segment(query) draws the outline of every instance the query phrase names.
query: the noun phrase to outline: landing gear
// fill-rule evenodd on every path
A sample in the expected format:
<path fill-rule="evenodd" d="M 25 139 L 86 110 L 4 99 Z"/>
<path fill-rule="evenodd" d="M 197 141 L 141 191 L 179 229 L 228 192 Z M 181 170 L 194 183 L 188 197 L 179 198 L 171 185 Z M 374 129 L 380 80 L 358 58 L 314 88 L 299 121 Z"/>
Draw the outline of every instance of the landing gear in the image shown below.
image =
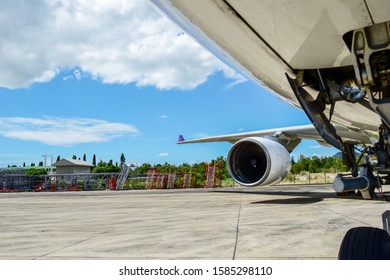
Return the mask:
<path fill-rule="evenodd" d="M 374 198 L 374 191 L 382 185 L 390 183 L 390 22 L 383 22 L 348 32 L 343 37 L 345 43 L 351 53 L 352 65 L 332 68 L 298 70 L 294 79 L 286 75 L 297 100 L 325 142 L 343 152 L 343 161 L 351 168 L 351 176 L 338 175 L 332 187 L 338 192 L 344 192 L 359 191 L 366 200 Z M 375 130 L 375 126 L 379 126 L 378 133 L 375 137 L 380 139 L 377 143 L 371 142 L 374 138 L 369 141 L 351 141 L 348 137 L 341 138 L 339 133 L 332 124 L 332 119 L 342 112 L 336 109 L 336 104 L 343 104 L 348 103 L 349 108 L 353 107 L 364 109 L 366 113 L 365 118 L 378 118 L 376 124 L 372 123 L 363 125 L 358 123 L 354 125 L 354 119 L 348 120 L 352 128 L 359 127 L 368 135 Z M 363 152 L 363 165 L 356 157 L 354 149 L 355 145 L 369 145 Z"/>
<path fill-rule="evenodd" d="M 359 227 L 348 230 L 341 244 L 338 257 L 339 260 L 390 260 L 390 211 L 386 211 L 382 216 L 384 229 L 369 227 Z"/>
<path fill-rule="evenodd" d="M 375 194 L 375 189 L 379 188 L 380 184 L 377 176 L 375 176 L 369 166 L 365 165 L 360 168 L 359 176 L 355 177 L 345 176 L 341 174 L 337 175 L 332 185 L 333 189 L 338 193 L 341 193 L 355 191 L 359 191 L 364 199 L 373 199 Z"/>
<path fill-rule="evenodd" d="M 343 155 L 343 161 L 351 170 L 351 175 L 338 175 L 333 182 L 333 189 L 338 193 L 343 193 L 359 191 L 364 199 L 373 199 L 375 196 L 375 190 L 381 188 L 381 184 L 390 182 L 389 178 L 390 170 L 390 128 L 384 121 L 379 130 L 380 139 L 373 147 L 366 147 L 358 159 L 355 153 L 355 144 L 359 144 L 359 142 L 345 142 L 339 135 L 337 131 L 331 122 L 336 102 L 343 100 L 344 101 L 355 103 L 359 102 L 366 105 L 365 95 L 359 87 L 352 88 L 352 83 L 344 83 L 343 87 L 338 86 L 333 82 L 323 76 L 320 70 L 308 72 L 308 80 L 314 80 L 319 83 L 318 87 L 319 91 L 317 97 L 313 98 L 312 94 L 305 90 L 304 75 L 304 71 L 299 71 L 296 78 L 293 79 L 287 75 L 287 78 L 297 98 L 305 112 L 325 142 L 342 151 Z M 329 115 L 325 114 L 326 109 L 326 105 L 330 105 Z M 363 165 L 359 166 L 361 158 L 363 158 Z M 346 93 L 350 93 L 349 97 L 345 97 Z M 389 99 L 389 108 L 390 106 L 390 97 Z"/>
<path fill-rule="evenodd" d="M 385 230 L 377 228 L 367 227 L 357 227 L 349 230 L 346 234 L 341 244 L 338 257 L 339 260 L 390 260 L 390 236 Z"/>
<path fill-rule="evenodd" d="M 343 160 L 351 170 L 351 175 L 338 175 L 333 183 L 334 190 L 339 193 L 360 192 L 364 199 L 371 199 L 376 198 L 375 189 L 381 190 L 382 185 L 390 183 L 390 22 L 386 22 L 372 25 L 345 33 L 343 39 L 350 52 L 352 65 L 327 68 L 298 70 L 294 79 L 287 75 L 288 80 L 297 100 L 317 130 L 319 134 L 326 143 L 342 151 L 343 155 Z M 390 230 L 384 230 L 373 228 L 360 227 L 349 230 L 345 236 L 340 248 L 339 259 L 390 259 Z M 356 139 L 355 137 L 340 137 L 341 132 L 331 123 L 342 113 L 341 123 L 345 122 L 348 127 L 366 135 L 370 135 L 369 141 Z M 363 121 L 357 117 L 348 119 L 348 111 L 336 108 L 336 104 L 341 104 L 341 108 L 361 110 L 365 112 Z M 366 146 L 358 160 L 355 153 L 355 145 Z M 379 126 L 378 135 L 372 134 Z M 373 122 L 367 122 L 368 118 Z"/>
<path fill-rule="evenodd" d="M 380 137 L 378 142 L 371 147 L 367 147 L 362 154 L 364 158 L 358 176 L 354 177 L 348 176 L 338 175 L 335 179 L 332 185 L 333 189 L 338 193 L 352 191 L 359 191 L 364 199 L 371 199 L 375 198 L 375 189 L 381 189 L 382 185 L 389 184 L 390 180 L 390 130 L 386 124 L 382 124 L 379 130 Z"/>

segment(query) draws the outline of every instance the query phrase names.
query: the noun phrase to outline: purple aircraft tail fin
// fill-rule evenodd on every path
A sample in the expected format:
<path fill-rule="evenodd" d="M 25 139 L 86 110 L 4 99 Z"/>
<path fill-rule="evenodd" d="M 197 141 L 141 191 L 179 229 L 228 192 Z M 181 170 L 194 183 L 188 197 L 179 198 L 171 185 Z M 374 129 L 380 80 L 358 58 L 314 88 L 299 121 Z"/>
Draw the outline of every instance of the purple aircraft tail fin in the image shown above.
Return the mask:
<path fill-rule="evenodd" d="M 185 140 L 183 136 L 181 135 L 179 135 L 178 140 L 178 142 L 184 142 Z"/>

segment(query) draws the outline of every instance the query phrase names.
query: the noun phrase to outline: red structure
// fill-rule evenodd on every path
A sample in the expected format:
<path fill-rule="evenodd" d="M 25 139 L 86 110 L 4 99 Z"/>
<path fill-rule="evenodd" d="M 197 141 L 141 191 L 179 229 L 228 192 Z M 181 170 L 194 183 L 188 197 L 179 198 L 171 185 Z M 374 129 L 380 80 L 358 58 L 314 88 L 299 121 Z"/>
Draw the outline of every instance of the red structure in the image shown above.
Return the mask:
<path fill-rule="evenodd" d="M 214 164 L 213 165 L 209 164 L 206 165 L 206 182 L 204 187 L 207 188 L 223 187 L 222 186 L 222 166 L 221 162 L 214 162 Z"/>
<path fill-rule="evenodd" d="M 191 184 L 192 175 L 192 171 L 191 169 L 189 173 L 185 172 L 183 176 L 183 181 L 182 188 L 189 188 L 194 187 Z"/>
<path fill-rule="evenodd" d="M 170 172 L 167 174 L 162 174 L 157 171 L 153 169 L 148 170 L 145 188 L 148 189 L 162 189 L 185 188 L 202 187 L 207 188 L 211 188 L 222 187 L 222 162 L 215 162 L 212 164 L 204 163 L 204 169 L 206 180 L 203 184 L 203 182 L 194 183 L 196 182 L 196 171 L 194 175 L 191 168 L 189 172 L 185 170 L 184 174 L 178 174 L 175 172 L 168 171 Z"/>
<path fill-rule="evenodd" d="M 116 186 L 117 178 L 113 176 L 111 176 L 108 180 L 108 188 L 111 190 L 116 190 Z"/>
<path fill-rule="evenodd" d="M 172 189 L 175 188 L 175 183 L 177 176 L 176 177 L 176 172 L 172 173 L 171 172 L 170 170 L 167 178 L 167 187 L 168 189 Z"/>
<path fill-rule="evenodd" d="M 148 171 L 147 179 L 146 182 L 146 189 L 152 189 L 153 187 L 154 180 L 155 174 L 155 170 L 153 169 L 149 170 Z"/>

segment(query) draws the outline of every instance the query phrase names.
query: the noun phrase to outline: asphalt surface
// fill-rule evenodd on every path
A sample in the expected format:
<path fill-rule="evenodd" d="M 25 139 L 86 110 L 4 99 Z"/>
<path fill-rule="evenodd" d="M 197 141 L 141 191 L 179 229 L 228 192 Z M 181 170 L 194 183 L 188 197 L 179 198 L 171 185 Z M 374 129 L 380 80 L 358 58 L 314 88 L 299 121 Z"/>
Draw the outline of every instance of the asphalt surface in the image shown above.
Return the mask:
<path fill-rule="evenodd" d="M 373 226 L 382 228 L 381 214 L 390 208 L 390 203 L 382 200 L 366 201 L 356 197 L 337 197 L 329 185 L 307 185 L 251 188 L 115 191 L 44 193 L 0 193 L 0 259 L 5 260 L 55 259 L 66 260 L 102 259 L 123 260 L 161 259 L 165 260 L 182 259 L 248 259 L 336 259 L 342 238 L 349 228 L 361 226 Z"/>

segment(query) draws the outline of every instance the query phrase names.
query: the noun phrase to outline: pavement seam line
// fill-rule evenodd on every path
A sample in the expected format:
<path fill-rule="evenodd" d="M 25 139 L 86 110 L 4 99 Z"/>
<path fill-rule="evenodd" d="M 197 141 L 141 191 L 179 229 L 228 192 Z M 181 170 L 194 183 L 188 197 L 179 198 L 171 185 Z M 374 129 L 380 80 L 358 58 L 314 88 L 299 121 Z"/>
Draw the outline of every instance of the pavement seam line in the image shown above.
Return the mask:
<path fill-rule="evenodd" d="M 232 260 L 235 260 L 237 247 L 238 243 L 239 230 L 240 220 L 242 204 L 243 192 L 241 192 L 241 195 L 239 209 L 237 220 L 236 229 L 236 234 L 234 248 L 233 256 Z"/>
<path fill-rule="evenodd" d="M 370 224 L 364 222 L 357 219 L 351 217 L 347 215 L 342 214 L 330 209 L 326 208 L 325 206 L 317 205 L 317 207 L 321 208 L 339 216 L 352 220 L 360 223 L 364 225 L 371 226 Z"/>
<path fill-rule="evenodd" d="M 73 246 L 81 243 L 92 239 L 99 236 L 107 233 L 117 229 L 118 228 L 122 227 L 123 225 L 116 227 L 94 235 L 82 240 L 80 240 L 76 242 L 63 247 L 47 253 L 40 256 L 38 256 L 34 258 L 32 258 L 32 260 L 36 260 L 49 255 L 60 251 Z"/>

